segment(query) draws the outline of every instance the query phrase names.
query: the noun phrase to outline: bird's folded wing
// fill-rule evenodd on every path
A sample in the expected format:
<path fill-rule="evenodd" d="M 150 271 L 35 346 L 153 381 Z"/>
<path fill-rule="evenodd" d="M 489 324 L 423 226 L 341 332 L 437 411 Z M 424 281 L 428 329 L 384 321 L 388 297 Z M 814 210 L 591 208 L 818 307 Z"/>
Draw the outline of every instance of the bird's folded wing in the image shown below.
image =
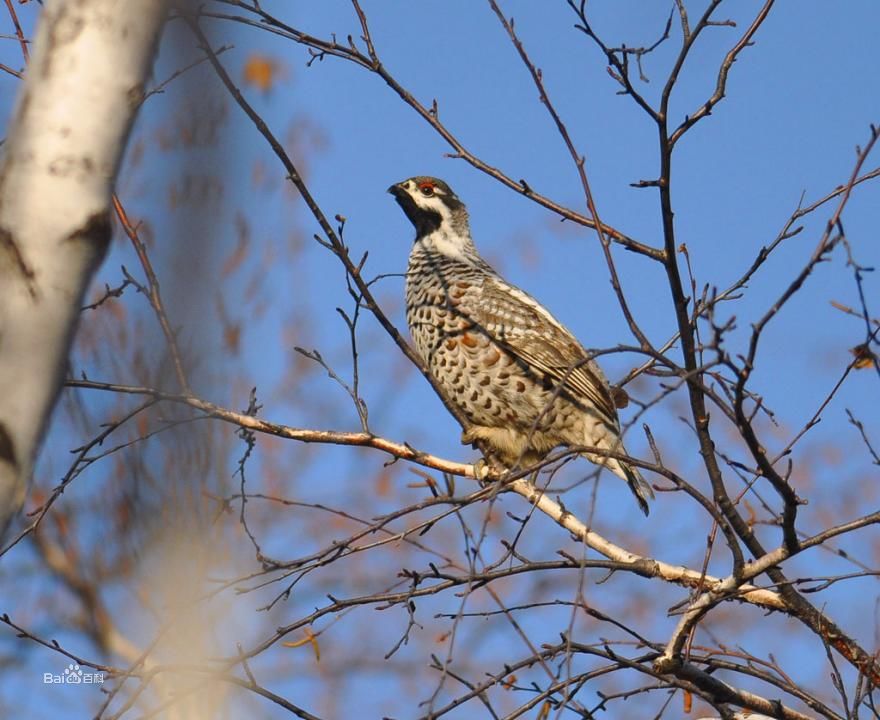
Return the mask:
<path fill-rule="evenodd" d="M 544 374 L 556 384 L 561 383 L 566 391 L 577 401 L 594 407 L 611 426 L 618 426 L 615 406 L 602 371 L 571 333 L 544 308 L 526 293 L 499 280 L 488 281 L 482 288 L 481 301 L 462 308 L 472 321 L 495 342 L 519 359 L 539 377 Z"/>

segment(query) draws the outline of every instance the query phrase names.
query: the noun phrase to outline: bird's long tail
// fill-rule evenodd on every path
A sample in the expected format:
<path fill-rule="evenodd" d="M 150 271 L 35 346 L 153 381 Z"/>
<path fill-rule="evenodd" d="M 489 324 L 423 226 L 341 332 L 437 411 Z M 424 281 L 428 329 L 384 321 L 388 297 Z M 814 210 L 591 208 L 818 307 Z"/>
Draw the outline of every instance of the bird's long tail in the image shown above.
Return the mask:
<path fill-rule="evenodd" d="M 653 500 L 655 496 L 653 490 L 649 484 L 642 476 L 638 469 L 623 462 L 619 462 L 618 464 L 630 489 L 635 496 L 643 513 L 648 517 L 649 511 L 649 500 Z"/>
<path fill-rule="evenodd" d="M 650 485 L 643 477 L 637 468 L 622 460 L 605 456 L 593 455 L 590 459 L 598 464 L 603 465 L 619 477 L 626 481 L 630 489 L 636 498 L 643 513 L 648 517 L 649 511 L 649 501 L 655 498 L 654 492 Z M 618 437 L 609 450 L 623 454 L 628 454 Z"/>

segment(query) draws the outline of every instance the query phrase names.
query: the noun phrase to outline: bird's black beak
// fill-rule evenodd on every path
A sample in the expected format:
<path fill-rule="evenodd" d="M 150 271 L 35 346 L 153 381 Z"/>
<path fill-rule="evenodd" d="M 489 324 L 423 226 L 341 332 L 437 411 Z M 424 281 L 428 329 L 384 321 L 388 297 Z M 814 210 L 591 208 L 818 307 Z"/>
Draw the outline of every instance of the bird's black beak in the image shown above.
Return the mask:
<path fill-rule="evenodd" d="M 402 209 L 409 220 L 416 226 L 417 230 L 421 227 L 422 219 L 425 213 L 418 208 L 410 193 L 405 188 L 406 181 L 395 184 L 388 188 L 388 192 L 393 195 L 395 199 Z"/>
<path fill-rule="evenodd" d="M 412 219 L 412 214 L 416 209 L 415 202 L 404 186 L 405 182 L 392 185 L 388 188 L 388 192 L 393 195 L 398 204 L 402 207 L 407 215 Z"/>

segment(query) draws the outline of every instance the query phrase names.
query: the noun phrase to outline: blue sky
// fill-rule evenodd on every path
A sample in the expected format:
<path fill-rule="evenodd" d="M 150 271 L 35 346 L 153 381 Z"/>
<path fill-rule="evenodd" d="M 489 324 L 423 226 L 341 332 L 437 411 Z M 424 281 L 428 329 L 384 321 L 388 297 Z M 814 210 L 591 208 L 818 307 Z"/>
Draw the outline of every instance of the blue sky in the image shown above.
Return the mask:
<path fill-rule="evenodd" d="M 284 184 L 283 169 L 205 65 L 147 102 L 119 183 L 125 205 L 151 222 L 157 268 L 170 277 L 165 296 L 185 341 L 203 360 L 193 385 L 211 401 L 241 409 L 252 384 L 261 392 L 265 418 L 294 425 L 357 430 L 357 419 L 344 394 L 319 372 L 292 389 L 285 385 L 295 345 L 317 349 L 341 371 L 348 371 L 347 335 L 334 307 L 350 307 L 338 262 L 309 238 L 319 228 Z M 306 49 L 262 31 L 228 24 L 212 25 L 214 43 L 235 45 L 220 57 L 237 80 L 254 52 L 271 57 L 283 70 L 269 93 L 245 87 L 249 99 L 306 170 L 310 189 L 328 216 L 346 216 L 345 237 L 356 257 L 368 251 L 367 275 L 404 272 L 413 230 L 385 188 L 417 173 L 444 177 L 469 208 L 476 246 L 506 277 L 538 298 L 591 349 L 633 343 L 612 292 L 596 235 L 559 219 L 459 160 L 443 157 L 449 146 L 380 80 L 363 69 L 331 57 L 306 68 Z M 687 246 L 698 284 L 725 288 L 779 232 L 803 195 L 808 204 L 846 182 L 872 122 L 880 125 L 880 79 L 875 69 L 880 7 L 868 0 L 830 4 L 808 1 L 779 3 L 732 70 L 725 100 L 680 141 L 673 170 L 677 239 Z M 576 171 L 526 71 L 487 3 L 395 3 L 363 1 L 383 65 L 424 104 L 437 100 L 440 118 L 473 154 L 557 201 L 585 213 Z M 656 129 L 629 98 L 618 95 L 600 52 L 572 27 L 576 18 L 564 2 L 503 2 L 582 154 L 602 219 L 645 244 L 662 244 L 656 190 L 629 187 L 658 173 Z M 864 325 L 832 308 L 831 301 L 858 306 L 852 274 L 838 250 L 772 324 L 763 341 L 754 383 L 777 416 L 767 435 L 781 447 L 818 407 L 864 337 Z M 880 436 L 876 373 L 854 372 L 795 454 L 795 483 L 811 501 L 802 513 L 804 530 L 817 531 L 828 518 L 845 519 L 852 498 L 875 506 L 880 494 L 860 440 L 846 420 L 845 407 L 858 414 L 872 438 Z M 394 347 L 367 316 L 361 326 L 362 374 L 374 431 L 452 459 L 474 458 L 458 441 L 459 429 L 421 378 L 396 357 Z M 636 515 L 625 488 L 602 481 L 596 523 L 607 536 L 671 562 L 699 563 L 708 526 L 683 499 L 663 492 L 647 522 Z M 283 490 L 286 494 L 355 509 L 371 501 L 362 479 L 380 471 L 384 457 L 343 449 L 321 453 L 284 444 L 279 461 L 258 453 L 251 470 L 252 491 L 268 489 L 270 469 L 314 454 Z M 738 328 L 727 337 L 731 354 L 744 350 L 750 326 L 778 296 L 814 248 L 835 203 L 828 203 L 762 267 L 742 299 L 719 310 L 722 320 L 735 314 Z M 678 122 L 712 93 L 717 65 L 761 4 L 743 0 L 726 8 L 739 27 L 711 27 L 696 45 L 671 102 L 671 119 Z M 615 247 L 615 260 L 636 318 L 658 346 L 672 334 L 674 325 L 666 279 L 655 264 Z M 652 44 L 661 34 L 672 3 L 593 0 L 589 5 L 596 31 L 611 45 Z M 244 272 L 221 280 L 228 313 L 243 324 L 241 361 L 232 380 L 213 317 L 224 260 L 230 255 L 237 217 L 248 225 L 252 254 Z M 356 15 L 342 0 L 299 4 L 263 1 L 266 10 L 318 37 L 360 35 Z M 67 688 L 52 694 L 38 682 L 38 671 L 65 666 L 49 652 L 28 652 L 28 674 L 15 679 L 30 688 L 33 717 L 90 716 L 95 702 Z M 705 488 L 692 435 L 676 417 L 687 410 L 679 397 L 645 415 L 669 461 Z M 864 266 L 879 265 L 877 185 L 864 185 L 855 193 L 842 218 L 855 255 Z M 876 650 L 870 629 L 853 619 L 873 616 L 877 582 L 870 578 L 834 586 L 822 596 L 847 628 Z M 159 136 L 205 114 L 218 116 L 217 141 L 162 154 Z M 645 582 L 619 586 L 652 600 L 656 613 L 637 621 L 663 639 L 675 622 L 664 613 L 683 593 Z M 743 629 L 743 639 L 794 663 L 806 646 L 772 642 L 792 628 L 781 619 Z M 637 85 L 650 101 L 656 100 L 680 39 L 674 25 L 672 37 L 643 62 L 650 82 Z M 188 55 L 191 43 L 179 28 L 167 34 L 154 77 L 164 80 Z M 50 436 L 40 472 L 47 483 L 63 469 L 70 431 L 59 423 Z M 352 680 L 336 700 L 341 713 L 358 708 L 366 685 L 393 692 L 381 670 Z M 411 476 L 400 464 L 389 471 L 393 493 L 378 502 L 386 510 L 416 498 Z M 377 284 L 377 295 L 398 327 L 404 328 L 401 278 L 388 278 Z M 551 553 L 568 541 L 555 526 L 536 520 L 532 546 Z M 205 196 L 194 220 L 189 206 L 169 207 L 169 186 L 185 189 L 187 180 Z M 97 281 L 119 284 L 119 265 L 136 266 L 129 250 L 119 242 Z M 274 689 L 295 690 L 308 708 L 321 705 L 312 677 L 299 682 L 280 677 Z M 848 566 L 810 554 L 791 565 L 803 573 L 845 571 Z M 266 546 L 281 554 L 311 541 L 274 527 Z M 638 360 L 614 353 L 601 361 L 612 381 L 623 376 Z M 0 113 L 7 119 L 18 81 L 0 73 Z M 366 717 L 393 711 L 410 718 L 417 709 L 372 699 Z M 484 647 L 478 633 L 461 642 L 473 655 L 511 641 L 501 634 Z M 21 67 L 17 43 L 1 40 L 0 63 Z M 127 381 L 126 368 L 88 365 L 98 378 Z M 235 300 L 248 291 L 265 310 L 248 317 Z M 592 483 L 565 495 L 569 507 L 586 507 Z M 60 590 L 43 577 L 28 584 L 32 599 Z M 876 566 L 878 549 L 862 534 L 860 560 Z M 634 431 L 627 445 L 633 454 L 648 456 L 644 437 Z M 524 622 L 538 643 L 546 641 L 539 620 Z M 0 699 L 10 705 L 14 683 L 0 680 Z M 33 24 L 33 4 L 19 8 L 28 33 Z M 804 673 L 828 677 L 821 656 Z M 283 625 L 298 612 L 281 608 L 272 621 Z M 614 594 L 596 585 L 593 596 L 612 603 Z M 633 394 L 654 392 L 653 383 L 636 383 Z M 245 632 L 259 637 L 250 620 L 237 617 Z M 865 284 L 876 313 L 876 281 Z M 504 510 L 521 511 L 511 497 L 503 499 Z M 773 530 L 760 529 L 769 544 L 779 541 Z M 14 579 L 0 567 L 0 582 L 10 587 Z M 587 473 L 582 466 L 565 476 L 572 481 Z M 31 560 L 24 547 L 14 562 Z M 723 552 L 714 570 L 725 572 Z M 876 152 L 865 169 L 880 165 Z"/>

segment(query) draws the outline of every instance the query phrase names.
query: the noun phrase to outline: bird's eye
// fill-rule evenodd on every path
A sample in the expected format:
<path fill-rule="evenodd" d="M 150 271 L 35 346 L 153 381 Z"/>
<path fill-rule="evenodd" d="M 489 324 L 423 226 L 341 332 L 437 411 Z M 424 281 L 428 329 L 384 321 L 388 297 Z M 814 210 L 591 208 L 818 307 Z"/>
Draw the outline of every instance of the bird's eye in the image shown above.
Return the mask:
<path fill-rule="evenodd" d="M 426 183 L 427 184 L 420 185 L 419 188 L 423 196 L 430 197 L 434 195 L 434 186 Z"/>

